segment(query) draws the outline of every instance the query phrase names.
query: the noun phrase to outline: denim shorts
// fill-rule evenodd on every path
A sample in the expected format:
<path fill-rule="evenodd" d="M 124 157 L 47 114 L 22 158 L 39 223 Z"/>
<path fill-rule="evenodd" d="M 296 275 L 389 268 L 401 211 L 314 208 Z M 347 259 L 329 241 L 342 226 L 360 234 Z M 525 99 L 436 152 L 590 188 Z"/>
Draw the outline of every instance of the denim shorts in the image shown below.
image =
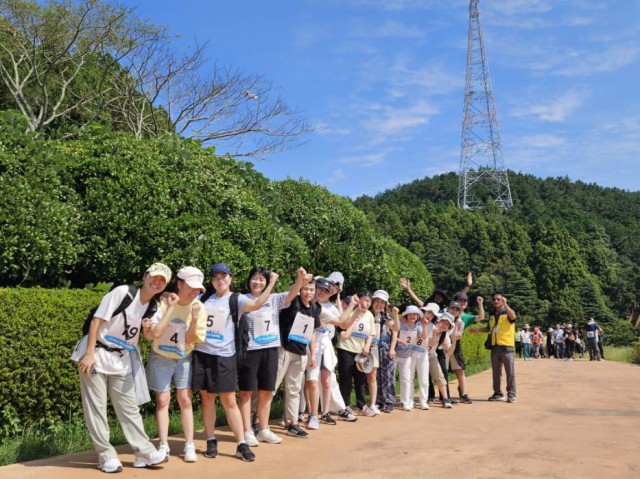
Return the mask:
<path fill-rule="evenodd" d="M 191 355 L 180 359 L 173 359 L 162 356 L 152 350 L 150 353 L 146 369 L 147 380 L 149 389 L 155 392 L 170 391 L 172 380 L 177 390 L 191 387 L 192 376 Z"/>

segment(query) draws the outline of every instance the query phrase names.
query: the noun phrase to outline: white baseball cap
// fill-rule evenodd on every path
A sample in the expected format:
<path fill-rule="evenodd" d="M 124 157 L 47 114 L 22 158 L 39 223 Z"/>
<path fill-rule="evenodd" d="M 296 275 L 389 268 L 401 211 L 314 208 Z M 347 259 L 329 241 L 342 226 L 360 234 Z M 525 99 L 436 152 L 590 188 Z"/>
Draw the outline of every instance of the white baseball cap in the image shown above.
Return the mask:
<path fill-rule="evenodd" d="M 384 301 L 384 302 L 388 304 L 389 300 L 389 294 L 387 291 L 383 290 L 377 290 L 373 293 L 372 297 L 372 301 L 374 299 L 380 299 Z"/>
<path fill-rule="evenodd" d="M 203 284 L 204 279 L 204 275 L 201 270 L 195 267 L 191 266 L 187 266 L 182 268 L 178 271 L 176 275 L 179 279 L 183 280 L 186 284 L 192 288 L 196 289 L 200 289 L 201 293 L 205 291 L 205 288 Z"/>

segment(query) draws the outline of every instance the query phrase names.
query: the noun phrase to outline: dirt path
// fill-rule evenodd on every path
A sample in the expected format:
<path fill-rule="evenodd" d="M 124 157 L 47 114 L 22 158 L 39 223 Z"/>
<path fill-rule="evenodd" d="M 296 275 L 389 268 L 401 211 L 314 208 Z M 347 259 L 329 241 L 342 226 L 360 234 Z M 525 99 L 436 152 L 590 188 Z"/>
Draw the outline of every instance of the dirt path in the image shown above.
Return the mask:
<path fill-rule="evenodd" d="M 486 371 L 468 379 L 473 405 L 456 405 L 452 411 L 433 406 L 429 411 L 396 412 L 372 418 L 361 417 L 355 425 L 340 422 L 335 427 L 323 426 L 307 440 L 287 437 L 277 425 L 272 428 L 285 439 L 281 445 L 262 444 L 254 449 L 257 456 L 255 463 L 244 463 L 232 458 L 235 446 L 227 429 L 218 433 L 221 455 L 216 459 L 199 458 L 196 464 L 186 464 L 175 454 L 183 448 L 179 438 L 170 441 L 173 456 L 167 464 L 154 470 L 140 470 L 131 468 L 133 457 L 127 446 L 119 448 L 125 469 L 118 477 L 133 478 L 174 479 L 187 476 L 272 478 L 281 477 L 388 478 L 392 473 L 395 477 L 466 478 L 640 478 L 640 367 L 621 363 L 605 362 L 541 360 L 528 362 L 517 361 L 518 402 L 514 404 L 487 402 L 486 398 L 491 394 L 491 371 Z M 105 478 L 104 474 L 95 469 L 95 454 L 81 453 L 0 468 L 0 477 L 4 479 L 46 479 Z M 204 438 L 201 432 L 197 437 L 196 448 L 204 447 Z"/>

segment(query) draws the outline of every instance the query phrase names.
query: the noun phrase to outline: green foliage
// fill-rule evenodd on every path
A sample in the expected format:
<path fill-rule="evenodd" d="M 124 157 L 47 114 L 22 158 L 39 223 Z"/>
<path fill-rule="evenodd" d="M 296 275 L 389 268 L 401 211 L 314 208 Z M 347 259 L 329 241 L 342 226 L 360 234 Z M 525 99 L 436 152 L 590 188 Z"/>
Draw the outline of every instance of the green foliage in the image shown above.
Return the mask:
<path fill-rule="evenodd" d="M 542 326 L 557 322 L 581 323 L 589 316 L 610 324 L 616 342 L 629 342 L 636 336 L 623 323 L 640 294 L 640 250 L 637 239 L 640 232 L 640 193 L 631 193 L 570 181 L 566 178 L 538 179 L 530 175 L 521 175 L 510 172 L 510 178 L 515 204 L 506 214 L 493 206 L 481 211 L 461 211 L 454 206 L 457 188 L 456 175 L 448 174 L 414 181 L 373 197 L 361 197 L 354 202 L 379 229 L 420 257 L 430 270 L 436 287 L 452 292 L 460 289 L 465 272 L 472 271 L 476 280 L 470 295 L 481 294 L 485 297 L 496 289 L 505 292 L 520 321 Z"/>
<path fill-rule="evenodd" d="M 25 133 L 25 120 L 13 112 L 0 112 L 0 190 L 4 199 L 0 204 L 0 285 L 22 284 L 27 285 L 35 284 L 48 285 L 55 284 L 55 278 L 61 277 L 69 267 L 76 263 L 83 244 L 79 240 L 75 192 L 61 180 L 62 156 L 59 152 L 45 147 L 44 143 Z"/>
<path fill-rule="evenodd" d="M 640 341 L 636 341 L 632 346 L 632 349 L 630 355 L 630 359 L 632 363 L 636 364 L 640 364 Z"/>
<path fill-rule="evenodd" d="M 69 358 L 74 347 L 81 335 L 82 324 L 88 311 L 98 303 L 103 294 L 86 290 L 50 290 L 39 288 L 0 289 L 0 325 L 0 342 L 3 346 L 0 363 L 0 409 L 4 413 L 0 419 L 2 430 L 5 434 L 17 433 L 15 424 L 37 423 L 44 426 L 60 418 L 68 417 L 81 408 L 76 366 Z"/>

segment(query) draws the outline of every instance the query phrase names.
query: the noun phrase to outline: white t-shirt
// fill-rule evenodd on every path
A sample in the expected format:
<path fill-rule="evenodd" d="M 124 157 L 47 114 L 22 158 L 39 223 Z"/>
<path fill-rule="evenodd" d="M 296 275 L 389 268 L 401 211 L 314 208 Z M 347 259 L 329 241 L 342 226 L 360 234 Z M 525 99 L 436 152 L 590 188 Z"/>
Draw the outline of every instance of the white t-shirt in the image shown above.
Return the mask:
<path fill-rule="evenodd" d="M 266 302 L 258 311 L 254 311 L 246 315 L 249 334 L 249 339 L 248 350 L 257 350 L 281 346 L 280 335 L 279 318 L 280 312 L 286 305 L 285 303 L 288 293 L 277 293 L 271 294 Z M 251 294 L 245 294 L 246 300 L 252 300 L 258 299 Z"/>
<path fill-rule="evenodd" d="M 115 288 L 104 296 L 93 316 L 103 319 L 103 321 L 98 331 L 97 340 L 111 348 L 123 350 L 121 351 L 110 352 L 102 348 L 96 348 L 95 353 L 96 363 L 95 368 L 98 373 L 107 374 L 122 374 L 131 371 L 131 366 L 128 352 L 137 348 L 142 318 L 150 303 L 141 304 L 139 290 L 128 307 L 122 313 L 112 317 L 113 313 L 120 305 L 123 299 L 127 296 L 129 288 L 126 284 Z"/>
<path fill-rule="evenodd" d="M 197 345 L 195 349 L 204 353 L 224 357 L 230 357 L 236 354 L 235 341 L 235 326 L 231 317 L 229 301 L 232 293 L 230 292 L 223 297 L 219 297 L 215 294 L 211 295 L 204 304 L 207 314 L 207 328 L 205 341 Z M 247 296 L 241 295 L 238 298 L 238 316 L 243 314 L 245 306 L 249 300 Z"/>

